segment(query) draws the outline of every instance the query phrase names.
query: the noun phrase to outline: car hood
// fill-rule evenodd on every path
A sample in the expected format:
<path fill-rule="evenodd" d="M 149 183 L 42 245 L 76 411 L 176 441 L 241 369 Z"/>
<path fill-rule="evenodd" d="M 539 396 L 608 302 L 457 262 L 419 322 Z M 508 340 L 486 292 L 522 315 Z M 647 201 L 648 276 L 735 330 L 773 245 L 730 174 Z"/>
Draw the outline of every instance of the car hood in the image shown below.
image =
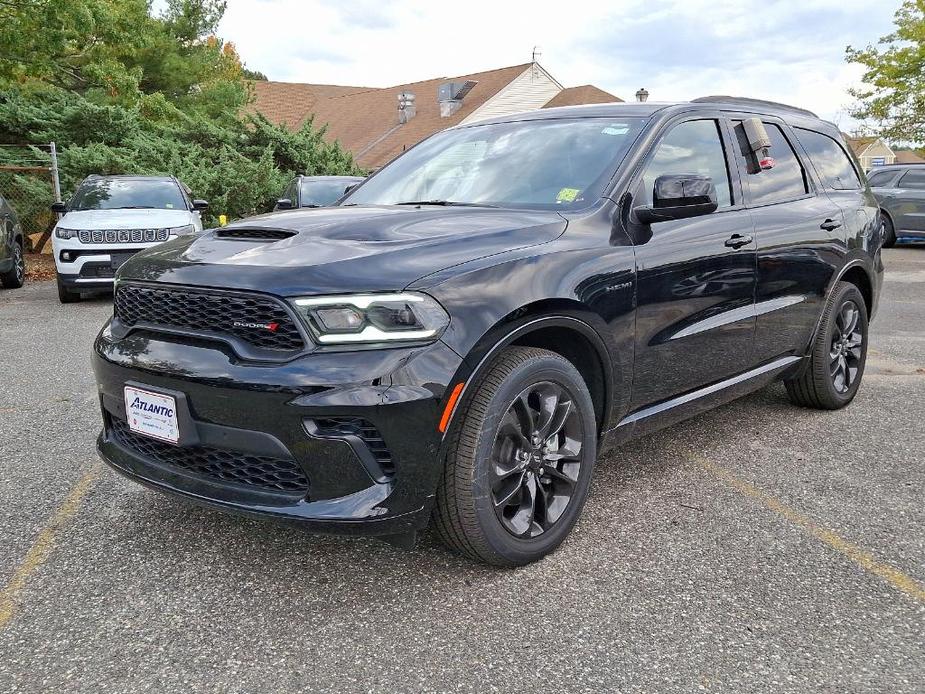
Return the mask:
<path fill-rule="evenodd" d="M 75 211 L 67 212 L 57 224 L 63 228 L 82 230 L 89 229 L 130 229 L 165 228 L 181 226 L 192 223 L 192 214 L 187 210 L 149 209 L 112 209 L 108 210 L 95 210 Z"/>
<path fill-rule="evenodd" d="M 563 233 L 567 222 L 555 212 L 441 207 L 372 206 L 323 208 L 283 212 L 254 217 L 195 236 L 182 237 L 138 254 L 121 269 L 119 278 L 227 288 L 251 289 L 286 296 L 311 294 L 402 289 L 419 278 L 445 268 L 490 255 L 550 241 Z M 267 230 L 292 234 L 282 239 L 229 238 L 233 235 L 248 234 L 247 230 Z"/>

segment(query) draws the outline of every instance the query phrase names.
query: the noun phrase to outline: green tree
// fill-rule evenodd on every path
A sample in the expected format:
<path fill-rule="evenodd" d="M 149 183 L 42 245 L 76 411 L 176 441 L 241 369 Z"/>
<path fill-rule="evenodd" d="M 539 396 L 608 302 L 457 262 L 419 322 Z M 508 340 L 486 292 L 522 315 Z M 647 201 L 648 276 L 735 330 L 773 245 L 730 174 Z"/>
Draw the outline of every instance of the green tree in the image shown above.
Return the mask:
<path fill-rule="evenodd" d="M 905 0 L 894 16 L 895 31 L 879 39 L 877 46 L 870 45 L 863 49 L 847 48 L 847 61 L 861 65 L 866 69 L 863 77 L 864 87 L 850 91 L 859 100 L 851 115 L 859 119 L 875 121 L 884 136 L 895 140 L 925 142 L 925 0 Z"/>

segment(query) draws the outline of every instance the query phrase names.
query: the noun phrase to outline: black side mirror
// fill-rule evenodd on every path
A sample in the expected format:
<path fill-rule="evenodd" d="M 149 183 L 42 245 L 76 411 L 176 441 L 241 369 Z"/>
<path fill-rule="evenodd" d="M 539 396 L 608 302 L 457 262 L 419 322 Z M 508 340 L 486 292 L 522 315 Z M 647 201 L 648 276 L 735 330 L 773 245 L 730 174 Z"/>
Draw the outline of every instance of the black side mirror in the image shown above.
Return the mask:
<path fill-rule="evenodd" d="M 293 208 L 293 204 L 291 200 L 287 198 L 278 199 L 274 208 L 274 211 L 283 210 L 289 210 Z"/>
<path fill-rule="evenodd" d="M 67 211 L 66 203 L 62 202 L 54 202 L 50 207 L 52 211 L 58 214 L 65 214 Z"/>
<path fill-rule="evenodd" d="M 201 199 L 194 199 L 192 202 L 193 209 L 199 211 L 203 211 L 208 209 L 209 205 L 208 201 Z"/>
<path fill-rule="evenodd" d="M 346 195 L 350 193 L 354 190 L 360 185 L 359 183 L 355 183 L 355 184 L 348 185 L 344 190 L 344 195 Z"/>
<path fill-rule="evenodd" d="M 653 205 L 636 207 L 634 211 L 638 220 L 646 225 L 662 221 L 682 219 L 710 214 L 716 210 L 718 206 L 716 190 L 711 177 L 697 174 L 669 174 L 660 176 L 656 179 L 653 188 Z"/>

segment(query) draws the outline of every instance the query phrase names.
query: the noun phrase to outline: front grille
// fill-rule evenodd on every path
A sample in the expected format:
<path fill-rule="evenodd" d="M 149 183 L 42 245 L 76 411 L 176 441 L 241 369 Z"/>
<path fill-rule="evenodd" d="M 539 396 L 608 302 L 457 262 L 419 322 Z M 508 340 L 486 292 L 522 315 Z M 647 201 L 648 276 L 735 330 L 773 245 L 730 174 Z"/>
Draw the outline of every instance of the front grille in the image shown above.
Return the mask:
<path fill-rule="evenodd" d="M 77 236 L 82 243 L 91 244 L 144 243 L 166 241 L 169 235 L 168 229 L 107 229 L 103 230 L 80 230 Z"/>
<path fill-rule="evenodd" d="M 118 444 L 146 458 L 162 464 L 175 467 L 202 477 L 227 483 L 280 492 L 297 493 L 303 496 L 308 492 L 309 483 L 302 469 L 294 461 L 250 454 L 207 446 L 178 447 L 132 432 L 124 421 L 112 418 L 110 422 L 110 432 Z"/>
<path fill-rule="evenodd" d="M 118 286 L 114 301 L 115 315 L 123 325 L 130 327 L 140 324 L 178 328 L 188 328 L 232 336 L 260 349 L 294 352 L 304 349 L 304 342 L 292 317 L 278 301 L 265 297 L 218 293 L 180 288 L 159 288 L 131 285 Z"/>
<path fill-rule="evenodd" d="M 391 454 L 381 435 L 376 427 L 366 419 L 355 417 L 334 417 L 314 420 L 318 428 L 317 434 L 322 436 L 339 437 L 349 435 L 356 436 L 364 442 L 383 471 L 388 476 L 394 475 L 395 470 Z"/>
<path fill-rule="evenodd" d="M 291 231 L 271 229 L 228 228 L 221 228 L 215 232 L 216 238 L 251 240 L 281 240 L 294 236 L 295 232 Z"/>
<path fill-rule="evenodd" d="M 115 271 L 112 267 L 111 263 L 107 262 L 103 263 L 97 263 L 87 262 L 82 267 L 78 275 L 81 278 L 93 278 L 112 279 L 115 275 Z"/>

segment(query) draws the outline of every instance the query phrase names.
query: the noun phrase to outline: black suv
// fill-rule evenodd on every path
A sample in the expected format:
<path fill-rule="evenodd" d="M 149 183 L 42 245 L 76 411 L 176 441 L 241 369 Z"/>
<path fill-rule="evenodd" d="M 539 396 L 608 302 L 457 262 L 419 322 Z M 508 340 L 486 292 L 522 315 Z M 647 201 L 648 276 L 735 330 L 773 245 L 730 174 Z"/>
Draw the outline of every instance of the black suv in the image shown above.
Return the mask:
<path fill-rule="evenodd" d="M 97 446 L 106 463 L 138 482 L 222 509 L 300 521 L 315 531 L 372 534 L 406 545 L 431 521 L 451 549 L 502 567 L 527 563 L 555 549 L 571 530 L 585 501 L 599 451 L 783 379 L 796 405 L 827 409 L 844 407 L 855 397 L 864 371 L 869 319 L 876 309 L 882 277 L 882 226 L 876 202 L 836 128 L 806 111 L 754 100 L 711 97 L 690 103 L 600 105 L 543 110 L 450 129 L 423 141 L 368 179 L 335 208 L 265 215 L 165 244 L 134 256 L 118 273 L 113 317 L 97 337 L 94 360 L 104 424 Z"/>
<path fill-rule="evenodd" d="M 0 285 L 6 288 L 19 288 L 23 286 L 25 279 L 24 241 L 23 233 L 16 214 L 4 197 L 0 194 Z"/>

